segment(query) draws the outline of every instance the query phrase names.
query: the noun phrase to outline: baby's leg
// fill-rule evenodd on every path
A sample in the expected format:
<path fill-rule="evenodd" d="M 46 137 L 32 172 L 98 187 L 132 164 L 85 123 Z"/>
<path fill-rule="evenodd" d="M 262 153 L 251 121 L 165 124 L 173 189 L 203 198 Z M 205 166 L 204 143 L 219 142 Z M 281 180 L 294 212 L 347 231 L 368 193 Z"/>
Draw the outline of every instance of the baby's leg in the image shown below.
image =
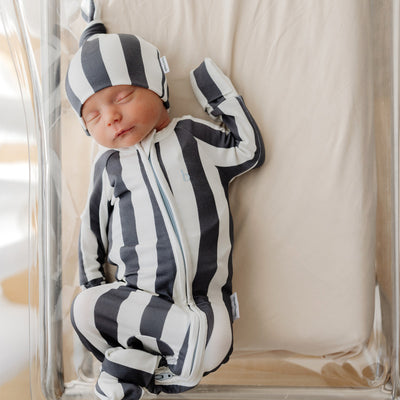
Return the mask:
<path fill-rule="evenodd" d="M 200 309 L 207 315 L 209 330 L 209 335 L 204 356 L 204 370 L 208 372 L 212 371 L 219 367 L 226 359 L 232 349 L 232 327 L 229 313 L 226 304 L 222 299 L 223 298 L 214 297 L 207 303 L 199 304 Z"/>
<path fill-rule="evenodd" d="M 151 391 L 158 391 L 154 386 L 154 372 L 160 362 L 161 358 L 165 358 L 171 369 L 176 374 L 180 373 L 185 357 L 186 340 L 189 329 L 189 320 L 185 311 L 174 304 L 157 296 L 128 287 L 120 283 L 114 283 L 88 289 L 79 294 L 75 300 L 71 312 L 73 324 L 83 343 L 103 364 L 97 387 L 99 397 L 114 399 L 124 398 L 133 400 L 141 397 L 134 397 L 142 391 L 139 386 L 146 387 Z M 121 393 L 126 393 L 121 397 Z"/>
<path fill-rule="evenodd" d="M 103 361 L 106 350 L 119 344 L 104 336 L 98 328 L 98 322 L 96 316 L 96 312 L 98 300 L 105 294 L 122 286 L 119 282 L 102 285 L 87 289 L 78 294 L 73 303 L 71 309 L 71 318 L 72 324 L 81 341 L 85 346 L 99 361 Z M 115 322 L 111 321 L 109 322 L 113 324 Z"/>
<path fill-rule="evenodd" d="M 156 393 L 154 385 L 154 372 L 158 366 L 161 357 L 146 352 L 141 350 L 131 349 L 127 349 L 119 347 L 110 349 L 106 351 L 104 360 L 102 364 L 102 369 L 96 385 L 95 392 L 100 399 L 109 400 L 109 399 L 118 400 L 137 400 L 141 398 L 143 393 L 143 388 L 147 388 Z"/>

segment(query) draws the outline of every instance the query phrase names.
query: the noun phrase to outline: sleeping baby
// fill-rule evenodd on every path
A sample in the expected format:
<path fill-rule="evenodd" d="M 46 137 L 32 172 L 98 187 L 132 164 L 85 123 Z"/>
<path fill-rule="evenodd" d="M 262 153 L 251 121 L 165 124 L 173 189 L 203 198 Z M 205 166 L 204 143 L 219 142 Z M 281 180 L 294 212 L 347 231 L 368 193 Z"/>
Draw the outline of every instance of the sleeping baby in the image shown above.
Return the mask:
<path fill-rule="evenodd" d="M 264 147 L 259 131 L 243 100 L 236 92 L 231 82 L 211 60 L 207 59 L 190 73 L 191 84 L 198 102 L 218 124 L 190 117 L 170 118 L 165 65 L 156 47 L 137 36 L 125 34 L 107 34 L 90 1 L 89 24 L 82 35 L 79 49 L 70 63 L 66 80 L 66 94 L 85 131 L 99 144 L 100 150 L 93 163 L 87 203 L 83 212 L 79 244 L 79 268 L 82 290 L 75 299 L 71 309 L 71 318 L 75 330 L 84 345 L 102 364 L 95 391 L 99 399 L 140 399 L 144 393 L 178 393 L 196 386 L 204 375 L 215 370 L 228 359 L 232 349 L 232 258 L 233 230 L 228 198 L 228 186 L 234 178 L 264 163 Z M 116 265 L 115 281 L 107 282 L 105 276 L 105 263 Z"/>

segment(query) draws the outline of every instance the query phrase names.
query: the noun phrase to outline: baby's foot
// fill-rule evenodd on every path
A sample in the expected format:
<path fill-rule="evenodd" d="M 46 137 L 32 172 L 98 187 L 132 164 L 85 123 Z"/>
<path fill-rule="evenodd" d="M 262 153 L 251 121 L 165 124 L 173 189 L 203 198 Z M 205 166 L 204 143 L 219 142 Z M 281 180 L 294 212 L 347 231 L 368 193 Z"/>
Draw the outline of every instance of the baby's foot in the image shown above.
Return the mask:
<path fill-rule="evenodd" d="M 143 398 L 144 391 L 141 387 L 135 384 L 131 383 L 121 382 L 115 377 L 109 374 L 102 370 L 99 377 L 95 387 L 95 393 L 97 397 L 101 400 L 139 400 Z"/>

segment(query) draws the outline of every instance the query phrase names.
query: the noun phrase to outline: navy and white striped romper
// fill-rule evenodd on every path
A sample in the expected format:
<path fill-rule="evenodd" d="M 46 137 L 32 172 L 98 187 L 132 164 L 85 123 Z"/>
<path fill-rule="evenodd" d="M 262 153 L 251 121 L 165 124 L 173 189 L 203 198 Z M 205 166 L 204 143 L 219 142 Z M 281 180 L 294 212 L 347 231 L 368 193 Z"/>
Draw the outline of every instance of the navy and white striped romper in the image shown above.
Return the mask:
<path fill-rule="evenodd" d="M 232 293 L 232 258 L 233 230 L 228 198 L 228 185 L 234 178 L 264 162 L 264 148 L 260 133 L 242 98 L 237 94 L 230 81 L 209 58 L 190 74 L 193 89 L 200 103 L 209 114 L 224 123 L 218 125 L 188 116 L 173 119 L 165 129 L 152 133 L 139 144 L 123 149 L 102 149 L 94 162 L 87 205 L 82 215 L 80 242 L 80 280 L 85 289 L 75 299 L 71 312 L 73 325 L 83 343 L 102 363 L 102 370 L 96 386 L 96 394 L 103 399 L 140 399 L 143 387 L 152 392 L 179 392 L 197 385 L 204 374 L 214 370 L 227 361 L 232 349 L 232 315 L 230 297 Z M 116 282 L 105 283 L 104 266 L 107 262 L 117 266 Z"/>

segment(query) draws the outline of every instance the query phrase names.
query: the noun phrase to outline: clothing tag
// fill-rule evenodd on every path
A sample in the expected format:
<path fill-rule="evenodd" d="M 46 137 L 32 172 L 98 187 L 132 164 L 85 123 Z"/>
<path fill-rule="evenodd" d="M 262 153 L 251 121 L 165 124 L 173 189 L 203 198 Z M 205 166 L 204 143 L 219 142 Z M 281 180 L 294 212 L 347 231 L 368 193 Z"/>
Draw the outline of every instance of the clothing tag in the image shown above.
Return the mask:
<path fill-rule="evenodd" d="M 162 67 L 163 72 L 166 74 L 166 73 L 170 72 L 169 66 L 167 61 L 166 56 L 164 56 L 160 58 L 160 62 Z"/>
<path fill-rule="evenodd" d="M 233 320 L 239 319 L 240 318 L 239 305 L 237 293 L 235 291 L 230 297 L 232 310 Z"/>

